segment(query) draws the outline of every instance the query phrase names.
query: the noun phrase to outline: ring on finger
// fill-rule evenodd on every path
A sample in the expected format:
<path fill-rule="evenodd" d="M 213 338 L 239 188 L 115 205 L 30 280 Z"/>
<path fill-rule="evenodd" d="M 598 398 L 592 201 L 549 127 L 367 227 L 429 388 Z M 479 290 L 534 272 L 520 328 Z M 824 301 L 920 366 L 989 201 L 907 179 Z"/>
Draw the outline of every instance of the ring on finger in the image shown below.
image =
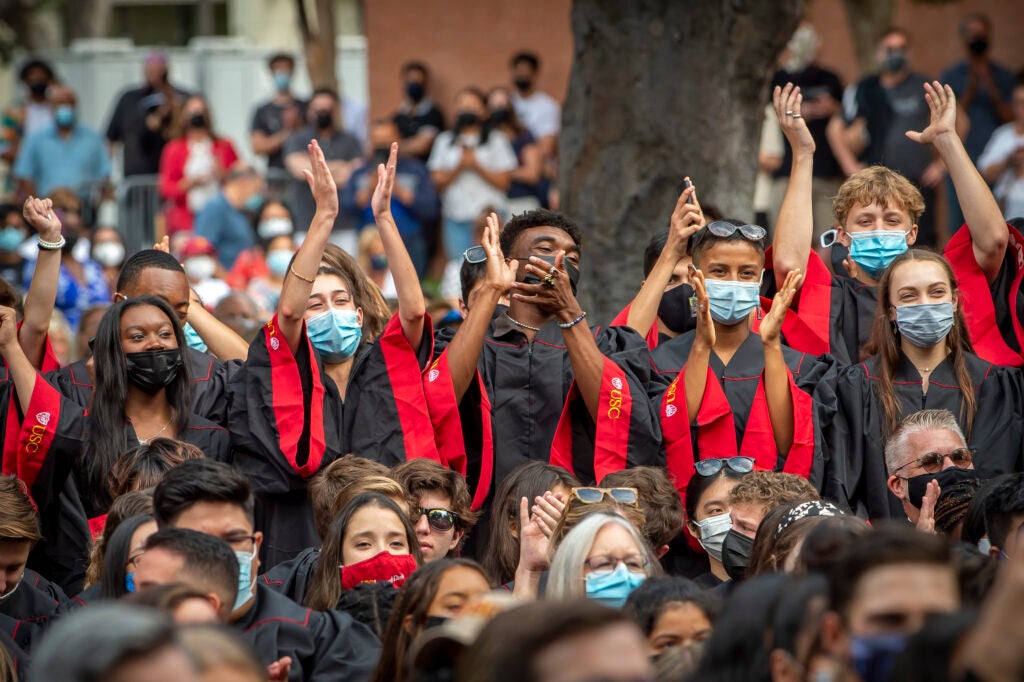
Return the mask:
<path fill-rule="evenodd" d="M 785 113 L 788 116 L 792 116 L 794 112 L 791 110 L 786 110 Z"/>
<path fill-rule="evenodd" d="M 798 113 L 794 113 L 793 115 L 792 113 L 792 118 L 797 119 L 798 119 L 802 118 L 802 114 Z"/>
<path fill-rule="evenodd" d="M 555 286 L 553 277 L 551 273 L 547 274 L 542 280 L 542 284 L 546 287 L 551 288 Z"/>

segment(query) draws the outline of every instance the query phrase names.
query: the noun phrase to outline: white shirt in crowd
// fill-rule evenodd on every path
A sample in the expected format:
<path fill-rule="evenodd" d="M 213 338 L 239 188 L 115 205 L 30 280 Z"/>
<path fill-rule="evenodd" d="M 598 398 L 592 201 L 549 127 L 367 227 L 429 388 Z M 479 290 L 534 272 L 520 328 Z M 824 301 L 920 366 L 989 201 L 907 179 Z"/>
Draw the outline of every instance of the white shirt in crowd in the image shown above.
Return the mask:
<path fill-rule="evenodd" d="M 978 160 L 977 165 L 982 172 L 988 167 L 1002 162 L 1019 148 L 1024 147 L 1024 134 L 1018 133 L 1014 121 L 1001 126 L 994 131 Z M 1009 166 L 996 182 L 992 192 L 1002 208 L 1006 219 L 1024 217 L 1024 175 L 1014 168 Z"/>
<path fill-rule="evenodd" d="M 536 139 L 558 134 L 560 130 L 560 107 L 556 100 L 546 93 L 536 91 L 527 97 L 523 97 L 517 93 L 513 93 L 512 101 L 516 114 L 520 121 Z"/>
<path fill-rule="evenodd" d="M 508 172 L 517 168 L 517 160 L 513 149 L 507 138 L 499 131 L 491 131 L 485 144 L 479 145 L 479 134 L 460 134 L 457 139 L 452 131 L 445 131 L 436 138 L 427 165 L 429 170 L 449 171 L 457 167 L 461 160 L 463 146 L 474 149 L 478 164 L 490 172 Z M 443 192 L 442 199 L 444 217 L 456 221 L 464 222 L 475 221 L 484 209 L 490 206 L 502 212 L 506 202 L 506 193 L 487 182 L 476 171 L 466 170 L 459 173 Z"/>

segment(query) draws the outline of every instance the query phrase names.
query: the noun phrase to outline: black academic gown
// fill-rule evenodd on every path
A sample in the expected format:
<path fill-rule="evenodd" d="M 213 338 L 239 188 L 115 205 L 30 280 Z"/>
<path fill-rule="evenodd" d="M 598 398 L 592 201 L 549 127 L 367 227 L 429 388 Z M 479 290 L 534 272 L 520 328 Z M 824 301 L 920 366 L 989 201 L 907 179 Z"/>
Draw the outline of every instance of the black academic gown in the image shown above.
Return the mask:
<path fill-rule="evenodd" d="M 301 604 L 305 596 L 308 585 L 312 577 L 320 552 L 319 548 L 307 548 L 291 559 L 280 563 L 258 577 L 258 582 L 272 590 L 281 593 L 296 603 Z"/>
<path fill-rule="evenodd" d="M 760 335 L 751 331 L 726 366 L 714 351 L 710 354 L 708 381 L 696 421 L 687 428 L 685 390 L 682 372 L 697 334 L 690 332 L 659 345 L 652 355 L 652 363 L 664 382 L 654 399 L 659 403 L 667 465 L 682 493 L 694 472 L 694 462 L 702 459 L 741 456 L 754 457 L 756 469 L 788 472 L 808 478 L 818 489 L 822 487 L 829 429 L 836 410 L 836 400 L 833 390 L 836 369 L 834 360 L 828 354 L 816 358 L 783 345 L 783 357 L 789 370 L 794 417 L 794 443 L 787 453 L 779 453 L 775 442 L 763 386 L 764 348 Z"/>
<path fill-rule="evenodd" d="M 946 409 L 956 415 L 970 447 L 977 450 L 973 465 L 983 479 L 1024 469 L 1022 457 L 1021 393 L 1020 376 L 1018 370 L 996 367 L 972 354 L 966 354 L 966 363 L 978 406 L 972 428 L 968 430 L 963 399 L 949 357 L 931 371 L 927 395 L 922 394 L 920 374 L 902 352 L 893 383 L 903 417 L 924 409 Z M 901 504 L 888 490 L 884 451 L 886 423 L 884 409 L 877 395 L 880 374 L 878 357 L 842 369 L 838 379 L 836 391 L 839 399 L 839 416 L 835 421 L 834 440 L 825 478 L 824 496 L 873 520 L 906 517 Z"/>
<path fill-rule="evenodd" d="M 88 551 L 92 541 L 88 520 L 107 513 L 106 492 L 92 489 L 83 464 L 84 450 L 93 421 L 83 408 L 63 396 L 46 381 L 37 380 L 26 417 L 21 425 L 19 455 L 14 472 L 28 485 L 39 510 L 43 540 L 35 546 L 30 559 L 30 566 L 57 583 L 67 592 L 78 594 L 84 580 Z M 223 428 L 192 413 L 184 432 L 177 434 L 177 439 L 196 445 L 211 459 L 228 462 L 230 452 L 228 432 Z M 127 448 L 137 447 L 138 440 L 130 424 L 126 424 Z"/>
<path fill-rule="evenodd" d="M 294 682 L 361 682 L 370 678 L 377 665 L 381 653 L 380 642 L 366 626 L 355 621 L 347 613 L 336 611 L 319 612 L 301 606 L 257 581 L 255 592 L 255 602 L 249 612 L 230 625 L 252 646 L 264 667 L 286 656 L 292 659 L 289 681 Z"/>
<path fill-rule="evenodd" d="M 344 401 L 304 331 L 295 354 L 278 332 L 276 315 L 251 344 L 247 361 L 231 382 L 231 405 L 229 419 L 235 465 L 252 480 L 256 497 L 256 523 L 267 535 L 260 558 L 268 565 L 275 565 L 320 542 L 316 534 L 306 488 L 309 479 L 340 456 L 350 453 L 392 466 L 409 458 L 427 457 L 440 462 L 424 394 L 422 371 L 429 359 L 432 346 L 432 327 L 427 319 L 421 348 L 414 351 L 405 338 L 396 315 L 376 342 L 361 346 L 353 363 Z"/>
<path fill-rule="evenodd" d="M 241 365 L 238 361 L 222 361 L 212 355 L 187 347 L 184 354 L 188 364 L 188 369 L 192 382 L 192 398 L 193 412 L 207 420 L 219 425 L 225 426 L 228 412 L 228 386 L 231 378 Z M 62 368 L 44 373 L 44 377 L 59 390 L 62 395 L 82 408 L 88 408 L 91 399 L 94 386 L 87 368 L 88 357 Z"/>
<path fill-rule="evenodd" d="M 629 327 L 597 327 L 590 329 L 605 360 L 597 422 L 593 419 L 575 385 L 573 369 L 561 330 L 554 320 L 543 326 L 532 343 L 505 314 L 506 308 L 499 306 L 485 337 L 478 364 L 479 379 L 487 398 L 473 385 L 461 401 L 470 407 L 459 412 L 490 421 L 482 427 L 462 424 L 467 433 L 489 435 L 493 446 L 493 464 L 488 464 L 486 451 L 481 464 L 473 466 L 480 470 L 478 487 L 486 493 L 499 484 L 509 472 L 524 462 L 539 460 L 567 468 L 586 484 L 601 480 L 606 474 L 632 466 L 657 465 L 660 431 L 655 411 L 648 397 L 652 373 L 646 340 Z M 441 356 L 447 348 L 444 335 L 435 339 L 435 354 Z M 476 445 L 466 441 L 467 458 Z M 477 494 L 474 503 L 483 502 Z"/>
<path fill-rule="evenodd" d="M 53 622 L 69 610 L 68 600 L 65 594 L 59 587 L 28 569 L 16 589 L 0 602 L 0 632 L 6 633 L 22 651 L 31 654 Z"/>

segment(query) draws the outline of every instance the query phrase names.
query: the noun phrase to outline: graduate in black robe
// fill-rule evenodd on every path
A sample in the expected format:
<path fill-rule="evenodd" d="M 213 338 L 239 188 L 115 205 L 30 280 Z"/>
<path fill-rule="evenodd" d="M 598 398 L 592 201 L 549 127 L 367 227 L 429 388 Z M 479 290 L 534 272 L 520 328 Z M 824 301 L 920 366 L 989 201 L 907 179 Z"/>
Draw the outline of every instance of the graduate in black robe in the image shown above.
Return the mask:
<path fill-rule="evenodd" d="M 419 281 L 389 209 L 398 155 L 396 144 L 386 165 L 381 163 L 372 205 L 399 295 L 398 312 L 385 324 L 388 313 L 379 292 L 349 256 L 327 244 L 337 210 L 337 193 L 318 144 L 311 143 L 312 170 L 309 179 L 319 207 L 308 234 L 287 273 L 277 313 L 252 343 L 245 366 L 232 383 L 232 404 L 229 422 L 237 466 L 253 481 L 257 497 L 257 519 L 269 535 L 262 554 L 267 565 L 275 565 L 318 543 L 305 484 L 321 468 L 348 452 L 390 465 L 418 456 L 440 461 L 421 376 L 431 357 L 433 336 Z M 364 330 L 370 330 L 375 336 L 364 339 Z"/>
<path fill-rule="evenodd" d="M 664 383 L 657 393 L 667 467 L 682 495 L 699 460 L 744 456 L 754 458 L 757 469 L 799 474 L 821 487 L 827 428 L 836 403 L 829 387 L 835 370 L 830 356 L 815 357 L 787 348 L 782 341 L 782 324 L 800 278 L 800 272 L 792 270 L 767 315 L 760 308 L 759 283 L 763 275 L 765 229 L 718 220 L 696 233 L 690 242 L 695 268 L 690 278 L 696 293 L 698 310 L 697 329 L 660 344 L 652 354 L 652 362 Z"/>
<path fill-rule="evenodd" d="M 829 352 L 843 365 L 860 362 L 864 344 L 871 338 L 879 280 L 887 266 L 917 240 L 917 220 L 926 208 L 921 194 L 907 179 L 887 168 L 878 165 L 856 172 L 842 185 L 836 198 L 836 242 L 851 250 L 831 277 L 817 254 L 810 252 L 813 218 L 811 200 L 814 142 L 800 113 L 799 89 L 789 85 L 774 92 L 775 109 L 784 133 L 793 149 L 793 163 L 787 194 L 778 218 L 774 247 L 774 283 L 779 284 L 791 269 L 804 269 L 807 275 L 791 311 L 805 332 L 800 336 L 786 333 L 792 348 L 812 353 Z M 956 102 L 952 90 L 937 83 L 925 85 L 932 116 L 928 127 L 921 132 L 907 131 L 910 140 L 932 146 L 953 180 L 973 241 L 965 250 L 961 238 L 958 267 L 979 271 L 990 285 L 995 281 L 1006 252 L 1007 229 L 988 187 L 969 158 L 956 131 Z M 975 302 L 987 288 L 974 284 L 964 290 L 968 319 L 974 315 Z M 971 336 L 991 332 L 980 316 L 978 324 L 971 322 Z M 994 362 L 1004 361 L 984 345 L 983 357 Z"/>
<path fill-rule="evenodd" d="M 438 357 L 427 376 L 428 401 L 435 424 L 458 424 L 470 414 L 478 425 L 461 424 L 468 435 L 465 456 L 480 459 L 465 466 L 481 473 L 468 476 L 474 491 L 474 508 L 479 508 L 486 496 L 515 466 L 532 459 L 564 467 L 586 483 L 602 479 L 607 473 L 636 465 L 656 463 L 660 434 L 654 410 L 647 396 L 651 370 L 645 340 L 631 328 L 592 328 L 576 297 L 582 237 L 578 227 L 564 216 L 539 209 L 513 218 L 500 233 L 497 215 L 490 215 L 484 238 L 487 268 L 484 285 L 476 292 L 466 320 L 446 347 L 434 340 Z M 435 391 L 449 392 L 448 381 L 462 404 L 470 402 L 469 410 L 433 397 Z M 511 290 L 510 306 L 498 306 L 498 301 Z M 474 451 L 477 438 L 482 445 L 479 456 Z"/>
<path fill-rule="evenodd" d="M 1023 469 L 1021 418 L 1022 400 L 1019 370 L 994 366 L 973 354 L 961 310 L 967 304 L 957 287 L 949 265 L 939 254 L 915 248 L 897 258 L 882 277 L 875 331 L 868 347 L 875 353 L 865 361 L 843 369 L 836 387 L 839 403 L 831 457 L 826 475 L 824 495 L 873 520 L 905 517 L 900 502 L 888 491 L 884 444 L 902 418 L 923 409 L 946 409 L 955 415 L 971 449 L 975 449 L 974 466 L 981 479 Z"/>
<path fill-rule="evenodd" d="M 45 540 L 36 547 L 31 565 L 70 593 L 80 592 L 91 535 L 88 520 L 105 513 L 111 501 L 106 482 L 111 463 L 123 452 L 157 435 L 175 437 L 200 447 L 208 457 L 226 462 L 229 458 L 229 438 L 225 429 L 191 413 L 190 381 L 180 356 L 185 338 L 174 314 L 163 298 L 141 297 L 113 305 L 101 321 L 96 348 L 98 358 L 97 395 L 106 398 L 88 412 L 64 397 L 34 370 L 12 335 L 3 330 L 13 318 L 13 310 L 3 308 L 0 335 L 6 341 L 0 349 L 11 371 L 25 418 L 20 428 L 18 458 L 12 471 L 28 485 L 39 509 Z"/>

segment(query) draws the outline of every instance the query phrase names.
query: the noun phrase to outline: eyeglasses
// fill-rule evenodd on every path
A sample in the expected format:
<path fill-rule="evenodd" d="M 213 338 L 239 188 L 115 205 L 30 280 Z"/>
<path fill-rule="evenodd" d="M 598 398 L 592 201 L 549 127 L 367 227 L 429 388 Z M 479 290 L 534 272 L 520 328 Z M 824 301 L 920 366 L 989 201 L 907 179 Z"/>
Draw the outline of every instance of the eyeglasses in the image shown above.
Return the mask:
<path fill-rule="evenodd" d="M 610 555 L 598 555 L 585 560 L 584 564 L 591 572 L 609 572 L 615 570 L 619 564 L 624 564 L 631 573 L 644 573 L 649 562 L 647 557 L 641 554 L 628 554 L 622 557 L 617 557 Z"/>
<path fill-rule="evenodd" d="M 606 496 L 621 504 L 633 506 L 638 506 L 638 492 L 636 488 L 624 487 L 607 488 L 593 487 L 576 487 L 571 490 L 571 495 L 584 504 L 594 504 L 602 501 Z"/>
<path fill-rule="evenodd" d="M 909 462 L 899 467 L 892 472 L 894 474 L 903 469 L 915 465 L 919 465 L 926 473 L 937 473 L 941 471 L 945 460 L 949 459 L 954 466 L 960 468 L 966 468 L 972 465 L 974 455 L 975 451 L 968 448 L 958 448 L 947 454 L 932 452 L 928 453 Z"/>
<path fill-rule="evenodd" d="M 721 238 L 728 238 L 738 231 L 747 239 L 751 241 L 760 241 L 766 238 L 768 232 L 762 227 L 754 224 L 738 225 L 725 221 L 713 221 L 705 227 L 711 234 Z"/>
<path fill-rule="evenodd" d="M 713 476 L 719 473 L 724 466 L 737 473 L 748 473 L 753 470 L 754 458 L 738 456 L 729 458 L 714 458 L 697 461 L 695 465 L 696 472 L 703 477 Z"/>
<path fill-rule="evenodd" d="M 412 518 L 417 520 L 426 514 L 428 523 L 431 528 L 440 532 L 446 532 L 451 530 L 455 525 L 458 515 L 454 512 L 441 508 L 423 508 L 417 507 L 412 509 Z"/>
<path fill-rule="evenodd" d="M 244 543 L 251 542 L 253 545 L 249 548 L 250 552 L 255 545 L 256 539 L 255 535 L 232 534 L 221 538 L 234 548 L 236 548 Z"/>
<path fill-rule="evenodd" d="M 467 263 L 476 264 L 486 262 L 487 258 L 487 253 L 483 246 L 479 245 L 475 245 L 465 250 L 463 254 L 463 258 Z"/>

